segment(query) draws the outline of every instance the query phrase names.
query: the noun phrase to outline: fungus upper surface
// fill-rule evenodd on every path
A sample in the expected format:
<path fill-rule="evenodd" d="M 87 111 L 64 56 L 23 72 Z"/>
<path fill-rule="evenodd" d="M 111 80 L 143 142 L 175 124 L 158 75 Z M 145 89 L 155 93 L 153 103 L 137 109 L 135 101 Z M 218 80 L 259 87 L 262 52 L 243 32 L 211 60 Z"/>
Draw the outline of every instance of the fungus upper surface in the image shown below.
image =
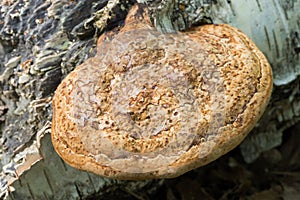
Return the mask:
<path fill-rule="evenodd" d="M 209 163 L 237 146 L 255 125 L 267 105 L 272 89 L 272 72 L 267 60 L 250 39 L 238 30 L 228 25 L 207 25 L 194 28 L 186 32 L 173 34 L 162 34 L 146 23 L 139 22 L 129 17 L 124 28 L 117 33 L 112 33 L 99 39 L 97 55 L 79 66 L 64 79 L 55 92 L 53 103 L 52 141 L 57 153 L 68 163 L 74 167 L 108 177 L 122 179 L 142 179 L 175 177 L 195 168 Z"/>

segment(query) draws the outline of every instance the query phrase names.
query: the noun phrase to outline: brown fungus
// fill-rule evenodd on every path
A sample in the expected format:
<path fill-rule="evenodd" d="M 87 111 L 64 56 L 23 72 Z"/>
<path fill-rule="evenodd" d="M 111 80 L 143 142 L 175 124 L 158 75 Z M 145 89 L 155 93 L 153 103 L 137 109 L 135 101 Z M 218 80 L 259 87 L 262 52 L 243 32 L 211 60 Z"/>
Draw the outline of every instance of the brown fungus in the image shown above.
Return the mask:
<path fill-rule="evenodd" d="M 129 15 L 125 26 L 118 32 L 109 33 L 99 39 L 97 55 L 79 66 L 65 78 L 56 90 L 53 100 L 52 142 L 57 152 L 67 163 L 76 168 L 92 172 L 106 177 L 131 180 L 175 177 L 212 161 L 236 147 L 250 131 L 263 113 L 270 97 L 272 88 L 272 71 L 265 57 L 248 37 L 238 30 L 228 25 L 207 25 L 196 27 L 188 31 L 174 34 L 163 34 L 155 30 L 148 22 L 147 17 L 140 21 L 132 11 Z"/>

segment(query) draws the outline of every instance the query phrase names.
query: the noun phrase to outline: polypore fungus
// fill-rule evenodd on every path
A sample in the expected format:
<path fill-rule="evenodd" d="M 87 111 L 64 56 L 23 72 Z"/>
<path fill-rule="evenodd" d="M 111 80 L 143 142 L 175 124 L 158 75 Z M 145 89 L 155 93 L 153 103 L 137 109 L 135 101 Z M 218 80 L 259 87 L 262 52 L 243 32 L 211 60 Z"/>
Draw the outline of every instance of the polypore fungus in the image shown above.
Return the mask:
<path fill-rule="evenodd" d="M 263 113 L 270 97 L 272 88 L 272 71 L 265 57 L 248 37 L 238 30 L 228 25 L 207 25 L 196 27 L 185 32 L 173 34 L 163 34 L 155 30 L 148 22 L 146 16 L 141 22 L 132 11 L 124 27 L 118 33 L 112 32 L 99 38 L 97 55 L 79 66 L 64 79 L 55 92 L 53 103 L 52 141 L 57 153 L 71 166 L 107 177 L 121 179 L 142 179 L 175 177 L 212 161 L 236 147 L 250 131 Z"/>

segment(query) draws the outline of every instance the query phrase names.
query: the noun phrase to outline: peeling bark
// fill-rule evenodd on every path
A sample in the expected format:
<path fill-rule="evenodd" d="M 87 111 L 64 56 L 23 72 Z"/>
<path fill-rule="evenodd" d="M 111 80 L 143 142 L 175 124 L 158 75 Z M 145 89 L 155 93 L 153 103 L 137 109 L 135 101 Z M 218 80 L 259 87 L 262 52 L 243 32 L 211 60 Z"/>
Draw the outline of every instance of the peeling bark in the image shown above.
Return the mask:
<path fill-rule="evenodd" d="M 62 162 L 53 150 L 49 137 L 49 126 L 52 111 L 51 100 L 53 93 L 63 77 L 89 57 L 94 55 L 95 40 L 102 31 L 111 29 L 122 24 L 128 10 L 135 1 L 110 1 L 114 6 L 108 7 L 107 0 L 50 1 L 36 0 L 7 0 L 0 2 L 0 128 L 1 140 L 0 149 L 1 155 L 0 196 L 5 196 L 9 199 L 84 199 L 96 194 L 100 195 L 104 199 L 112 194 L 145 199 L 161 185 L 162 181 L 123 182 L 106 179 L 73 169 Z M 260 153 L 273 148 L 281 144 L 282 135 L 285 130 L 298 123 L 300 119 L 299 75 L 300 71 L 300 43 L 299 38 L 300 0 L 264 0 L 242 1 L 208 0 L 204 1 L 188 0 L 138 0 L 148 4 L 152 13 L 152 20 L 160 30 L 183 30 L 193 25 L 204 23 L 228 23 L 240 29 L 253 39 L 258 46 L 267 56 L 272 66 L 275 78 L 274 82 L 275 86 L 271 102 L 261 121 L 242 145 L 241 149 L 245 160 L 250 162 L 259 157 Z M 149 190 L 149 194 L 143 194 Z"/>

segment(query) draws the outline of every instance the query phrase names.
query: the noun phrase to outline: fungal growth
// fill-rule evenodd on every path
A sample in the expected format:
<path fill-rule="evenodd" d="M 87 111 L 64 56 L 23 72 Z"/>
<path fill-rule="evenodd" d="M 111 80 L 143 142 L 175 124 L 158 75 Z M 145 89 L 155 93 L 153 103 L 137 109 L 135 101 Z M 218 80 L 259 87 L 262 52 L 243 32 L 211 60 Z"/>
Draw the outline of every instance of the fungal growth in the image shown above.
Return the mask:
<path fill-rule="evenodd" d="M 175 177 L 212 161 L 236 147 L 252 129 L 262 114 L 268 102 L 272 88 L 272 72 L 267 60 L 250 39 L 238 30 L 228 25 L 204 25 L 184 32 L 173 34 L 162 34 L 152 27 L 145 16 L 141 21 L 133 10 L 129 15 L 124 28 L 117 32 L 109 33 L 99 39 L 96 56 L 79 66 L 65 78 L 56 90 L 53 100 L 52 142 L 57 152 L 67 163 L 76 168 L 92 172 L 106 177 L 131 180 Z"/>

